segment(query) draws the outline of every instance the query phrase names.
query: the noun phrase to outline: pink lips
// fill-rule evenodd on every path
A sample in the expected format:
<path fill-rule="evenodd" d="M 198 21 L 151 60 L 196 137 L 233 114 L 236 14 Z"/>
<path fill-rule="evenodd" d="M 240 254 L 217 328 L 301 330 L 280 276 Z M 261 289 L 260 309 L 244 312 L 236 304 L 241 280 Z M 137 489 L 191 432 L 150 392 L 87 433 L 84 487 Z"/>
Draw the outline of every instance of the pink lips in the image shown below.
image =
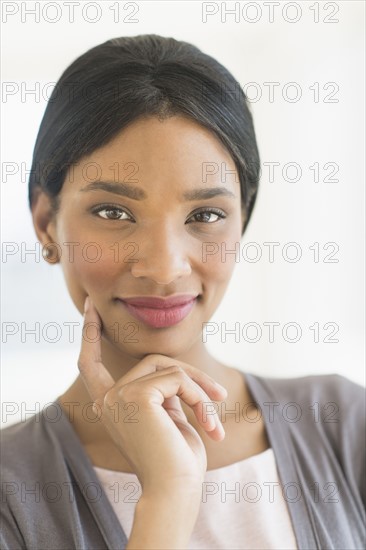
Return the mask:
<path fill-rule="evenodd" d="M 118 299 L 127 309 L 132 316 L 150 326 L 157 328 L 166 328 L 177 324 L 187 316 L 193 308 L 196 302 L 197 295 L 190 295 L 189 294 L 172 296 L 165 298 L 155 297 L 143 297 L 145 296 Z"/>

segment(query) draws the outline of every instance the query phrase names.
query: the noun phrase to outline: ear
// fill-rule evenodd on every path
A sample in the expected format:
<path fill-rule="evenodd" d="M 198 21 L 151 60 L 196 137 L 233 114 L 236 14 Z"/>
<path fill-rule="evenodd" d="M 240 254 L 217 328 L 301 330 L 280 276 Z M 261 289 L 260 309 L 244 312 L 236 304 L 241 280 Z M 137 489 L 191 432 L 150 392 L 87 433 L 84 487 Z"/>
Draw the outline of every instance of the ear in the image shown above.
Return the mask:
<path fill-rule="evenodd" d="M 35 189 L 32 207 L 32 215 L 34 228 L 39 241 L 44 246 L 49 243 L 56 241 L 56 229 L 55 216 L 51 206 L 51 201 L 49 196 L 45 192 L 40 189 Z"/>

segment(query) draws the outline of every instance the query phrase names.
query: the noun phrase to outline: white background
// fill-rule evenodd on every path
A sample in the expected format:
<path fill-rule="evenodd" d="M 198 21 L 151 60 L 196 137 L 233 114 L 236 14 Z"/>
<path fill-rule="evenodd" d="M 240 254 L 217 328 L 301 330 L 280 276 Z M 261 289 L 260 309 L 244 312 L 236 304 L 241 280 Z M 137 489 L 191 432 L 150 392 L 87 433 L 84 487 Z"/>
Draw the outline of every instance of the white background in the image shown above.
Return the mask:
<path fill-rule="evenodd" d="M 182 2 L 98 2 L 76 2 L 73 23 L 64 2 L 39 2 L 39 20 L 26 10 L 34 9 L 36 2 L 2 2 L 3 89 L 2 108 L 2 247 L 14 243 L 20 252 L 2 256 L 2 401 L 14 403 L 15 414 L 2 419 L 9 424 L 18 420 L 27 408 L 32 411 L 57 397 L 70 385 L 78 373 L 77 362 L 81 337 L 81 318 L 68 295 L 60 266 L 52 266 L 31 254 L 22 257 L 20 250 L 35 249 L 36 238 L 27 202 L 27 177 L 24 171 L 30 168 L 35 139 L 52 85 L 71 62 L 91 47 L 116 36 L 156 33 L 190 42 L 217 59 L 231 71 L 250 98 L 260 152 L 263 172 L 255 211 L 241 245 L 241 256 L 226 296 L 211 322 L 217 323 L 218 333 L 207 337 L 208 348 L 227 364 L 258 375 L 278 377 L 296 377 L 314 374 L 339 373 L 364 386 L 364 146 L 364 2 L 279 2 L 271 22 L 268 2 L 237 2 L 236 14 L 226 14 L 220 3 Z M 302 330 L 299 342 L 287 342 L 281 330 L 288 323 L 297 323 Z M 254 343 L 254 329 L 243 335 L 246 323 L 257 323 L 263 332 L 260 339 Z M 335 245 L 323 250 L 325 243 L 337 243 L 336 264 L 324 261 Z M 336 163 L 339 169 L 332 182 L 324 181 L 332 167 L 323 168 L 326 163 Z M 340 328 L 333 338 L 339 342 L 325 342 L 333 324 L 324 329 L 325 323 L 334 323 Z M 297 174 L 286 163 L 297 163 L 303 173 L 298 182 L 288 181 Z M 256 243 L 263 256 L 256 262 L 249 262 L 255 255 L 255 247 L 244 248 L 245 243 Z M 302 255 L 298 262 L 290 262 L 296 249 L 285 246 L 295 241 Z M 269 249 L 264 242 L 278 242 L 273 262 L 269 262 Z M 65 323 L 79 323 L 72 343 Z M 24 331 L 40 326 L 40 343 Z M 224 343 L 224 323 L 229 330 L 239 323 L 240 334 L 228 334 Z M 51 343 L 56 334 L 46 323 L 59 323 L 59 342 Z M 274 342 L 270 342 L 268 322 L 280 323 L 274 334 Z M 278 162 L 274 180 L 270 182 L 268 162 Z M 139 7 L 133 22 L 124 21 L 133 10 L 133 4 Z M 319 182 L 314 181 L 314 163 L 320 163 Z M 313 323 L 319 323 L 319 342 L 314 341 Z M 313 244 L 319 243 L 319 261 L 315 262 Z M 269 93 L 269 82 L 276 83 L 273 99 Z M 302 92 L 299 101 L 293 101 L 296 90 Z M 226 9 L 235 8 L 235 2 L 227 2 Z M 205 11 L 217 12 L 202 19 Z M 288 330 L 288 339 L 294 338 L 294 331 Z M 7 173 L 12 168 L 17 171 L 12 176 Z M 36 94 L 25 93 L 35 88 Z"/>

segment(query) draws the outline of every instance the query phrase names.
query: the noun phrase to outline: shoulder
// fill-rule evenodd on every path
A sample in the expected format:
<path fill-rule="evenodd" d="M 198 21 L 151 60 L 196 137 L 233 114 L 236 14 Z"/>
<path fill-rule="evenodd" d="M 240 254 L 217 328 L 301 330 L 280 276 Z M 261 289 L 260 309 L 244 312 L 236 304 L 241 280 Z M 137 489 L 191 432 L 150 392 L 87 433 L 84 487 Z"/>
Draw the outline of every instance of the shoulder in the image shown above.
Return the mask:
<path fill-rule="evenodd" d="M 364 411 L 366 401 L 365 392 L 365 388 L 342 375 L 336 374 L 308 375 L 308 376 L 289 378 L 274 378 L 259 376 L 250 373 L 248 382 L 262 395 L 266 395 L 277 399 L 281 401 L 313 402 L 335 402 L 340 409 L 346 409 L 349 415 L 355 411 Z"/>
<path fill-rule="evenodd" d="M 63 417 L 58 417 L 58 411 L 52 403 L 51 407 L 45 406 L 42 411 L 22 421 L 4 428 L 0 431 L 1 445 L 1 503 L 0 519 L 2 526 L 0 537 L 0 547 L 6 550 L 18 548 L 70 548 L 83 547 L 84 536 L 88 534 L 88 530 L 79 530 L 81 518 L 90 521 L 88 509 L 85 505 L 86 497 L 83 491 L 84 481 L 89 482 L 89 472 L 85 471 L 85 461 L 80 463 L 78 451 L 75 447 L 76 435 Z"/>
<path fill-rule="evenodd" d="M 307 446 L 314 450 L 326 450 L 325 456 L 332 457 L 341 467 L 344 474 L 350 483 L 356 484 L 360 489 L 363 501 L 365 502 L 366 487 L 365 476 L 366 442 L 364 435 L 366 431 L 366 393 L 364 387 L 339 374 L 315 375 L 293 378 L 270 378 L 250 374 L 247 380 L 249 387 L 253 389 L 253 395 L 264 409 L 270 405 L 277 410 L 277 418 L 288 427 L 292 440 L 296 441 L 297 447 L 301 449 Z"/>
<path fill-rule="evenodd" d="M 294 432 L 296 431 L 296 437 L 310 439 L 317 444 L 323 438 L 327 439 L 336 450 L 347 453 L 347 447 L 355 452 L 365 453 L 364 439 L 359 436 L 366 431 L 366 397 L 365 388 L 342 375 L 336 374 L 315 375 L 293 378 L 273 378 L 258 376 L 250 373 L 246 377 L 249 387 L 253 392 L 253 396 L 266 414 L 266 409 L 276 411 L 279 419 L 283 422 Z"/>
<path fill-rule="evenodd" d="M 25 445 L 36 437 L 38 439 L 45 435 L 42 417 L 40 414 L 34 414 L 26 419 L 20 420 L 17 422 L 4 427 L 0 430 L 0 436 L 1 440 L 6 446 L 3 450 L 6 456 L 14 450 L 19 450 L 23 449 Z"/>
<path fill-rule="evenodd" d="M 46 466 L 51 469 L 52 460 L 56 457 L 60 450 L 59 440 L 56 436 L 53 424 L 47 414 L 51 409 L 46 407 L 43 411 L 5 427 L 0 430 L 1 454 L 1 478 L 24 479 L 41 476 Z"/>
<path fill-rule="evenodd" d="M 28 482 L 32 483 L 40 476 L 42 467 L 42 440 L 44 436 L 42 428 L 35 415 L 26 420 L 15 423 L 0 430 L 1 453 L 0 475 L 1 481 L 1 510 L 0 514 L 2 527 L 0 535 L 0 546 L 7 550 L 13 548 L 27 548 L 19 524 L 26 515 L 28 506 L 23 491 L 25 486 Z"/>
<path fill-rule="evenodd" d="M 1 477 L 7 480 L 11 475 L 11 479 L 15 481 L 20 478 L 25 479 L 24 474 L 37 462 L 36 457 L 37 453 L 41 453 L 42 444 L 42 440 L 44 436 L 43 431 L 35 415 L 25 420 L 21 421 L 1 429 L 0 433 L 1 447 Z"/>

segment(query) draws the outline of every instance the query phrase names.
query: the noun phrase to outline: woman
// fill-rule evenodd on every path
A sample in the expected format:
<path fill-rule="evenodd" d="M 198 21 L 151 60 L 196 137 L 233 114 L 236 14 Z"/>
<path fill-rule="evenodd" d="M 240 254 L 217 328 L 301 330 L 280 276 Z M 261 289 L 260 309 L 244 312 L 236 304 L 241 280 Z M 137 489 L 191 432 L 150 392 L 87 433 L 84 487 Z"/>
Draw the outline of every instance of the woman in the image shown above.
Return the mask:
<path fill-rule="evenodd" d="M 201 333 L 223 297 L 235 264 L 235 255 L 216 252 L 235 249 L 249 221 L 256 198 L 260 165 L 252 119 L 243 93 L 232 75 L 216 61 L 188 43 L 152 35 L 113 39 L 84 53 L 62 74 L 47 107 L 37 138 L 29 184 L 29 198 L 35 230 L 48 263 L 60 262 L 72 300 L 85 319 L 78 367 L 81 372 L 74 384 L 41 414 L 3 430 L 2 506 L 3 510 L 2 548 L 124 548 L 131 549 L 218 548 L 359 548 L 363 547 L 365 491 L 363 389 L 340 375 L 323 375 L 289 379 L 267 378 L 240 372 L 216 360 L 206 349 Z"/>

